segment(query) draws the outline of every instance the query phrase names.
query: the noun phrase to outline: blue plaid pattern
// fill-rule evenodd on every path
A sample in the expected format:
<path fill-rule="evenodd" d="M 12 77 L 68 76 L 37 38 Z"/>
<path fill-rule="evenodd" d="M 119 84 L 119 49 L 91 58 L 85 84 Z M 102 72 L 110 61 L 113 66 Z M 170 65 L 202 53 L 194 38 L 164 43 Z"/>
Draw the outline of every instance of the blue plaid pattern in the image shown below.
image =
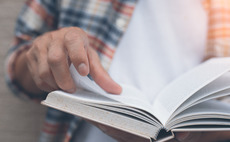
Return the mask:
<path fill-rule="evenodd" d="M 22 52 L 30 47 L 30 44 L 33 39 L 47 32 L 59 29 L 63 27 L 77 26 L 83 29 L 88 35 L 90 44 L 98 53 L 100 57 L 102 65 L 107 69 L 108 69 L 116 48 L 129 22 L 137 0 L 28 0 L 22 9 L 18 17 L 15 28 L 15 36 L 12 48 L 9 51 L 6 63 L 6 80 L 9 86 L 13 91 L 15 95 L 26 100 L 31 99 L 39 103 L 43 98 L 34 98 L 32 94 L 28 94 L 20 86 L 20 84 L 16 84 L 14 78 L 14 71 L 15 61 Z M 79 118 L 54 109 L 48 108 L 46 117 L 39 141 L 42 142 L 67 142 L 71 140 L 71 137 L 78 127 L 82 120 Z M 118 24 L 120 20 L 124 24 Z"/>
<path fill-rule="evenodd" d="M 26 93 L 14 79 L 14 73 L 15 61 L 22 52 L 30 47 L 30 44 L 33 39 L 49 31 L 56 30 L 63 27 L 77 26 L 83 29 L 88 35 L 91 48 L 92 46 L 98 52 L 101 62 L 105 69 L 108 69 L 117 46 L 127 27 L 136 4 L 137 0 L 28 0 L 22 9 L 16 23 L 14 41 L 12 47 L 9 51 L 5 66 L 6 78 L 7 83 L 14 93 L 17 96 L 26 100 L 31 99 L 39 103 L 43 98 L 34 98 L 32 94 Z M 78 127 L 82 120 L 79 118 L 54 109 L 48 108 L 46 117 L 39 141 L 40 142 L 67 142 L 71 141 L 71 137 Z M 207 51 L 213 49 L 214 46 L 218 46 L 218 48 L 225 49 L 225 47 L 215 44 L 207 46 Z M 225 50 L 219 50 L 212 53 L 213 56 L 220 55 Z"/>

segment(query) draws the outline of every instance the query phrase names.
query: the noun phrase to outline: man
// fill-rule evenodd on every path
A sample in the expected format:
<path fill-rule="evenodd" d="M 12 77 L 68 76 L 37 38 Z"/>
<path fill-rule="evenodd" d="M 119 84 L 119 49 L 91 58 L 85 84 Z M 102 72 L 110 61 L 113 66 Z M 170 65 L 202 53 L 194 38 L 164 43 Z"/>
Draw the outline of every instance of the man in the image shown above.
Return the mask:
<path fill-rule="evenodd" d="M 20 95 L 37 101 L 45 98 L 47 93 L 54 90 L 59 89 L 72 93 L 76 91 L 76 87 L 69 71 L 69 66 L 71 62 L 82 76 L 90 74 L 97 84 L 106 91 L 115 94 L 120 94 L 122 89 L 117 83 L 112 80 L 105 70 L 110 69 L 110 74 L 114 77 L 117 82 L 125 82 L 140 88 L 148 94 L 157 92 L 170 81 L 182 73 L 200 63 L 204 56 L 204 50 L 206 35 L 206 20 L 203 7 L 200 0 L 192 0 L 186 1 L 180 0 L 176 0 L 172 2 L 165 0 L 148 0 L 144 1 L 128 0 L 91 0 L 87 1 L 81 0 L 28 0 L 19 17 L 16 25 L 15 40 L 15 44 L 10 53 L 7 62 L 9 75 L 7 80 L 13 90 L 17 95 L 24 93 L 27 95 Z M 115 141 L 104 135 L 88 123 L 83 122 L 77 118 L 67 114 L 49 108 L 46 122 L 44 127 L 44 131 L 41 136 L 40 141 L 105 141 Z M 174 141 L 217 141 L 230 139 L 229 132 L 211 133 L 178 133 Z M 146 141 L 138 137 L 99 124 L 95 124 L 106 133 L 120 141 Z M 222 52 L 215 52 L 214 48 L 210 46 L 208 56 L 222 55 Z M 145 85 L 152 81 L 155 88 Z M 147 96 L 150 100 L 154 100 L 154 95 Z M 110 66 L 113 56 L 115 56 L 112 65 Z M 114 55 L 116 47 L 117 49 L 116 54 Z M 222 0 L 223 3 L 228 0 Z M 68 132 L 65 131 L 67 126 Z"/>

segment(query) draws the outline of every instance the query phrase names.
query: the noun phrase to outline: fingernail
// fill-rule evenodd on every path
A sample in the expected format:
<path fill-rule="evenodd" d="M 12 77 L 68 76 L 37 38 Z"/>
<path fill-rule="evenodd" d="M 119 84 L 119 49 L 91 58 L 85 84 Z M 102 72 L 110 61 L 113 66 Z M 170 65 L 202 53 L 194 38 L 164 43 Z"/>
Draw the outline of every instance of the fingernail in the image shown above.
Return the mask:
<path fill-rule="evenodd" d="M 89 74 L 87 72 L 87 68 L 85 64 L 83 63 L 82 63 L 78 66 L 78 70 L 79 74 L 83 75 L 87 74 L 85 75 Z"/>
<path fill-rule="evenodd" d="M 177 137 L 177 140 L 182 141 L 186 140 L 190 134 L 190 132 L 181 132 L 183 133 L 178 133 L 176 137 Z"/>

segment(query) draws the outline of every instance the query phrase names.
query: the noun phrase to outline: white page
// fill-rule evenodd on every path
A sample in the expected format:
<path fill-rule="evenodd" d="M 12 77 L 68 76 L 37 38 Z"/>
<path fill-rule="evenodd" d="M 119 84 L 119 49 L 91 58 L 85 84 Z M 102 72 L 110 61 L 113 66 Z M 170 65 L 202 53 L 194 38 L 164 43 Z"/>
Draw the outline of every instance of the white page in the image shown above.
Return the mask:
<path fill-rule="evenodd" d="M 145 121 L 152 124 L 153 125 L 158 127 L 162 127 L 162 125 L 160 125 L 158 121 L 157 121 L 151 117 L 147 116 L 149 115 L 144 113 L 143 112 L 138 110 L 138 109 L 127 108 L 124 106 L 117 107 L 120 105 L 115 106 L 113 105 L 114 106 L 99 104 L 100 105 L 96 104 L 90 104 L 86 103 L 86 105 L 94 107 L 103 109 L 110 110 L 113 112 L 115 112 L 122 113 L 126 115 L 130 115 L 134 117 L 136 117 L 141 120 Z"/>
<path fill-rule="evenodd" d="M 77 87 L 77 88 L 81 88 L 95 93 L 100 94 L 106 94 L 106 92 L 97 85 L 94 81 L 90 79 L 86 76 L 81 76 L 78 72 L 73 65 L 74 64 L 71 64 L 70 69 L 71 74 Z"/>
<path fill-rule="evenodd" d="M 70 99 L 75 100 L 76 100 L 76 104 L 78 102 L 84 103 L 82 102 L 93 103 L 102 104 L 119 105 L 120 103 L 114 100 L 99 94 L 87 91 L 87 93 L 85 90 L 79 89 L 78 88 L 77 92 L 76 92 L 73 94 L 59 90 L 58 91 L 54 91 L 50 93 L 51 95 L 55 94 L 59 94 L 60 95 L 65 96 Z"/>
<path fill-rule="evenodd" d="M 230 70 L 230 58 L 214 58 L 198 66 L 186 73 L 181 76 L 168 85 L 157 97 L 153 104 L 154 115 L 160 120 L 164 126 L 169 118 L 178 107 L 192 95 L 203 87 L 222 75 Z"/>
<path fill-rule="evenodd" d="M 230 123 L 228 119 L 224 119 L 220 121 L 215 119 L 211 119 L 205 120 L 206 119 L 202 120 L 196 120 L 192 121 L 184 122 L 178 125 L 176 125 L 170 129 L 176 129 L 176 131 L 205 131 L 205 132 L 210 131 L 230 131 Z M 187 126 L 194 126 L 189 128 L 183 128 Z M 196 127 L 197 126 L 199 127 Z"/>
<path fill-rule="evenodd" d="M 115 95 L 106 93 L 106 92 L 98 86 L 94 81 L 90 79 L 86 76 L 81 76 L 77 71 L 73 65 L 71 65 L 70 70 L 75 82 L 77 87 L 80 88 L 87 90 L 106 97 L 117 101 L 122 103 L 133 107 L 142 109 L 148 111 L 150 114 L 152 111 L 152 107 L 150 103 L 146 97 L 142 93 L 142 92 L 135 88 L 131 86 L 124 84 L 120 84 L 122 88 L 122 93 L 119 95 Z M 76 93 L 77 95 L 77 92 Z"/>
<path fill-rule="evenodd" d="M 49 94 L 49 96 L 55 97 L 56 96 L 60 97 L 61 96 L 65 98 L 67 100 L 74 100 L 75 103 L 79 103 L 83 104 L 97 108 L 100 108 L 115 111 L 132 115 L 133 116 L 135 116 L 143 120 L 147 119 L 146 121 L 155 125 L 156 126 L 160 127 L 159 123 L 149 115 L 137 109 L 133 109 L 116 101 L 107 97 L 105 97 L 102 95 L 96 94 L 92 92 L 87 92 L 84 90 L 80 89 L 75 93 L 77 94 L 72 94 L 62 91 L 54 91 Z M 64 100 L 58 99 L 59 101 L 59 103 L 65 103 Z"/>
<path fill-rule="evenodd" d="M 185 109 L 190 109 L 190 107 L 191 107 L 204 102 L 207 101 L 218 98 L 228 96 L 226 95 L 230 95 L 229 92 L 230 94 L 230 89 L 228 89 L 212 94 L 211 95 L 201 99 L 197 101 L 189 106 L 185 107 L 187 108 L 182 110 L 181 111 L 180 106 L 178 110 L 177 109 L 175 113 L 173 113 L 173 114 L 167 122 L 171 121 L 173 119 L 175 119 L 173 118 L 182 112 L 187 110 Z"/>
<path fill-rule="evenodd" d="M 196 105 L 186 110 L 178 115 L 169 122 L 166 127 L 173 127 L 171 126 L 182 122 L 185 121 L 185 122 L 190 120 L 193 121 L 193 120 L 193 119 L 210 118 L 218 118 L 229 119 L 230 117 L 230 104 L 229 104 L 214 100 L 210 100 Z M 198 120 L 194 120 L 195 121 L 197 121 Z"/>
<path fill-rule="evenodd" d="M 227 72 L 220 77 L 215 80 L 198 91 L 182 104 L 170 118 L 170 119 L 182 111 L 192 106 L 197 104 L 198 103 L 205 101 L 209 99 L 211 99 L 228 95 L 230 95 L 229 93 L 230 85 L 230 72 Z"/>
<path fill-rule="evenodd" d="M 70 99 L 65 96 L 61 94 L 58 94 L 54 95 L 48 95 L 48 97 L 44 102 L 43 100 L 42 104 L 62 111 L 75 115 L 91 120 L 110 126 L 115 128 L 129 132 L 135 134 L 139 136 L 146 137 L 148 138 L 157 134 L 157 131 L 159 128 L 153 125 L 134 119 L 131 117 L 129 117 L 101 109 L 100 109 L 86 105 L 81 103 L 76 103 L 75 99 Z"/>
<path fill-rule="evenodd" d="M 227 117 L 230 118 L 230 104 L 229 104 L 215 100 L 209 100 L 211 101 L 207 101 L 196 105 L 192 107 L 187 110 L 186 110 L 182 113 L 178 115 L 175 119 L 183 119 L 185 117 L 197 116 L 208 115 L 218 115 L 216 116 L 221 117 L 221 115 L 229 116 Z"/>

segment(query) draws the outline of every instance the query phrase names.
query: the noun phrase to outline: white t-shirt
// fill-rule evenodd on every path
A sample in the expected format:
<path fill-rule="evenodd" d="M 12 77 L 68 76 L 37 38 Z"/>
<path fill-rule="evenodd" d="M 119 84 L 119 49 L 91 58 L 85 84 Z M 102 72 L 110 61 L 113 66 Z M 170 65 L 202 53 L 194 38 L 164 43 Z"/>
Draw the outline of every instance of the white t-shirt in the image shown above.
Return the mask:
<path fill-rule="evenodd" d="M 199 64 L 202 60 L 204 55 L 206 39 L 207 19 L 204 9 L 202 6 L 201 0 L 140 0 L 136 8 L 132 19 L 127 31 L 122 39 L 116 52 L 110 70 L 110 74 L 118 83 L 122 83 L 132 85 L 138 88 L 145 93 L 150 100 L 153 100 L 155 96 L 164 86 L 184 72 Z"/>
<path fill-rule="evenodd" d="M 138 88 L 145 93 L 150 100 L 154 100 L 155 95 L 167 84 L 175 78 L 198 64 L 202 61 L 205 48 L 207 24 L 207 18 L 204 10 L 202 6 L 201 0 L 139 0 L 128 28 L 122 39 L 116 52 L 109 72 L 112 78 L 119 83 L 122 83 L 132 85 Z M 89 126 L 92 127 L 84 137 L 89 137 L 83 142 L 92 142 L 89 140 L 98 141 L 103 140 L 107 142 L 113 142 L 113 140 L 101 132 L 93 126 Z"/>

